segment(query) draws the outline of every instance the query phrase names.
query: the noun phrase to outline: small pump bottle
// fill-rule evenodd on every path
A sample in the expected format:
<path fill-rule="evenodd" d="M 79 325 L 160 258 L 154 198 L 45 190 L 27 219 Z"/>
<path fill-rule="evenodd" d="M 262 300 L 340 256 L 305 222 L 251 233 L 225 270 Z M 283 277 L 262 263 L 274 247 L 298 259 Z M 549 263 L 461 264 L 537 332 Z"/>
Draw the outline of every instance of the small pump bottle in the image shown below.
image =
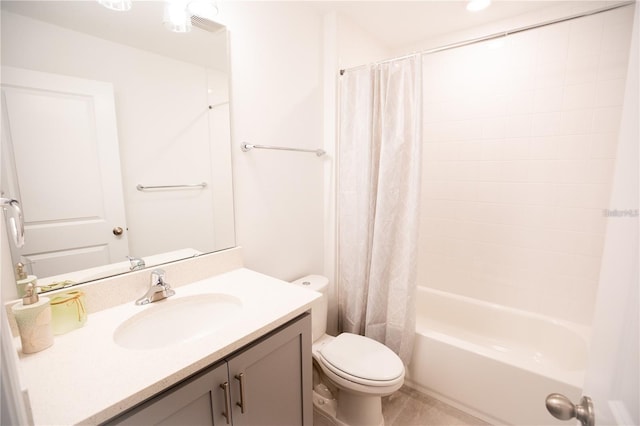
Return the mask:
<path fill-rule="evenodd" d="M 26 354 L 38 352 L 49 347 L 53 344 L 52 313 L 49 297 L 39 297 L 33 284 L 28 283 L 25 288 L 25 295 L 21 302 L 16 303 L 11 307 L 18 326 L 22 345 L 22 352 Z"/>
<path fill-rule="evenodd" d="M 25 268 L 23 263 L 20 262 L 16 264 L 16 280 L 18 293 L 18 297 L 25 297 L 25 291 L 27 284 L 31 284 L 35 287 L 37 284 L 37 277 L 34 275 L 27 275 Z"/>

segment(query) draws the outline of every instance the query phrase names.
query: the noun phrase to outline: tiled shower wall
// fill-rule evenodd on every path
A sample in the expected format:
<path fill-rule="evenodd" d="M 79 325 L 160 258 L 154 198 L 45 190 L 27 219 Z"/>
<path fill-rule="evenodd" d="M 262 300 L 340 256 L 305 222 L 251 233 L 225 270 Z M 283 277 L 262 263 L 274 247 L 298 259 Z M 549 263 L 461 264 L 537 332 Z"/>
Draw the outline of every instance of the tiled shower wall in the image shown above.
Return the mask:
<path fill-rule="evenodd" d="M 521 33 L 500 39 L 424 56 L 424 139 L 420 247 L 418 284 L 584 324 L 591 323 L 606 226 L 604 211 L 608 206 L 624 92 L 633 15 L 631 6 L 621 9 Z"/>

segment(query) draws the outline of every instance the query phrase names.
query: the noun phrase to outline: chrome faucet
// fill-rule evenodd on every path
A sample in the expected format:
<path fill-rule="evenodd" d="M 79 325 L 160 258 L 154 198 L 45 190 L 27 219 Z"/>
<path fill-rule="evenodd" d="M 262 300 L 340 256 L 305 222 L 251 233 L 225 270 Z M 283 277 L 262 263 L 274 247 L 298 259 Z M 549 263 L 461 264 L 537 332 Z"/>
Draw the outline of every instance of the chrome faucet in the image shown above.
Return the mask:
<path fill-rule="evenodd" d="M 136 305 L 143 305 L 157 301 L 162 300 L 175 294 L 175 292 L 165 280 L 165 271 L 161 269 L 154 269 L 151 274 L 151 284 L 149 289 L 146 294 L 135 302 Z"/>
<path fill-rule="evenodd" d="M 129 260 L 131 264 L 130 269 L 131 271 L 138 270 L 145 268 L 146 265 L 143 259 L 130 256 L 126 256 L 128 260 Z"/>

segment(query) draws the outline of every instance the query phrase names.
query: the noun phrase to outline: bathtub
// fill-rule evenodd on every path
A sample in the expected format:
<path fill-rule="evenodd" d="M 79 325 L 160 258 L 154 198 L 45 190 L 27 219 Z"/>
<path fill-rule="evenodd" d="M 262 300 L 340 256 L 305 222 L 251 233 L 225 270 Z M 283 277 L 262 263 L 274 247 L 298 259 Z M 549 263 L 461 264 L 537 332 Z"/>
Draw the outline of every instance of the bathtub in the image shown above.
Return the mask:
<path fill-rule="evenodd" d="M 575 402 L 580 400 L 586 362 L 589 331 L 586 327 L 470 298 L 423 287 L 418 287 L 416 298 L 416 339 L 412 360 L 407 369 L 407 385 L 452 405 L 493 424 L 530 425 L 566 425 L 567 423 L 555 419 L 546 411 L 545 398 L 550 393 L 561 392 Z"/>

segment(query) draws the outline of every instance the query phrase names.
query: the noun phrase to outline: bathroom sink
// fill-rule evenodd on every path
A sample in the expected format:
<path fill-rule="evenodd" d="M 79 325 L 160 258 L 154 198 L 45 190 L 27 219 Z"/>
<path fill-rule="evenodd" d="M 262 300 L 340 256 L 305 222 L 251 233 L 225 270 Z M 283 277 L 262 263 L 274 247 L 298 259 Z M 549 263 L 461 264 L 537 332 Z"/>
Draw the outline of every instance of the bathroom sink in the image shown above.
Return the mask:
<path fill-rule="evenodd" d="M 231 295 L 213 293 L 182 297 L 169 298 L 159 302 L 155 302 L 150 306 L 119 325 L 113 336 L 115 343 L 122 347 L 129 349 L 156 349 L 179 343 L 183 343 L 203 337 L 218 330 L 226 325 L 243 310 L 241 300 Z"/>

